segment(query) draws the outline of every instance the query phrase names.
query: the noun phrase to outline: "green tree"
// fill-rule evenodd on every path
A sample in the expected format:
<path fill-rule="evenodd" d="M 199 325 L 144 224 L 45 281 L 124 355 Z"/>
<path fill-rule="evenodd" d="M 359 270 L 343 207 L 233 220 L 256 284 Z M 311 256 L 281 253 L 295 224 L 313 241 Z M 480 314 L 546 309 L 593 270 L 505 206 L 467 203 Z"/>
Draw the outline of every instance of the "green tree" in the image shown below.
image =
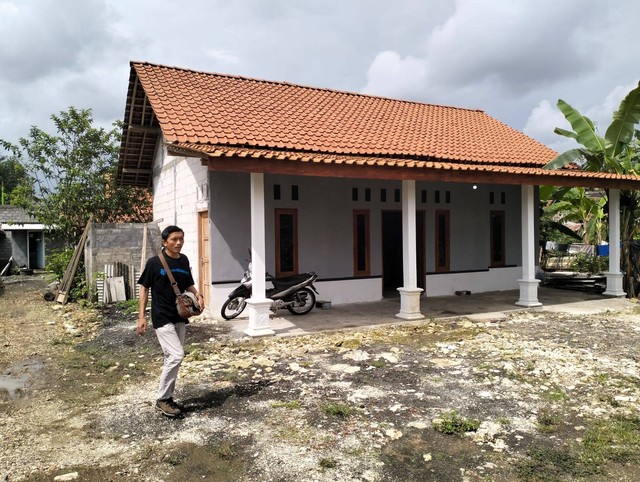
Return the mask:
<path fill-rule="evenodd" d="M 91 109 L 78 109 L 71 107 L 66 111 L 51 116 L 57 130 L 57 134 L 50 134 L 36 127 L 32 127 L 27 138 L 20 138 L 16 145 L 0 140 L 1 145 L 20 161 L 26 173 L 24 180 L 12 192 L 12 203 L 22 207 L 42 223 L 52 227 L 54 231 L 69 246 L 76 244 L 90 216 L 97 222 L 115 222 L 125 220 L 133 222 L 145 222 L 149 220 L 151 209 L 151 197 L 148 190 L 117 185 L 116 178 L 121 127 L 116 122 L 111 130 L 94 127 Z"/>
<path fill-rule="evenodd" d="M 12 191 L 26 178 L 26 172 L 15 155 L 0 155 L 0 204 L 4 205 L 11 204 Z"/>
<path fill-rule="evenodd" d="M 593 122 L 563 100 L 558 101 L 558 107 L 572 127 L 572 131 L 556 128 L 555 133 L 576 140 L 581 147 L 569 150 L 559 155 L 544 167 L 551 169 L 558 169 L 570 163 L 576 163 L 587 171 L 638 175 L 640 165 L 638 155 L 638 133 L 635 126 L 640 122 L 640 82 L 637 87 L 631 90 L 622 101 L 603 137 L 599 135 Z M 620 194 L 621 216 L 622 270 L 625 275 L 625 288 L 629 297 L 636 297 L 640 280 L 640 260 L 634 256 L 631 249 L 633 238 L 637 234 L 640 215 L 638 204 L 640 197 L 637 191 L 622 190 Z"/>

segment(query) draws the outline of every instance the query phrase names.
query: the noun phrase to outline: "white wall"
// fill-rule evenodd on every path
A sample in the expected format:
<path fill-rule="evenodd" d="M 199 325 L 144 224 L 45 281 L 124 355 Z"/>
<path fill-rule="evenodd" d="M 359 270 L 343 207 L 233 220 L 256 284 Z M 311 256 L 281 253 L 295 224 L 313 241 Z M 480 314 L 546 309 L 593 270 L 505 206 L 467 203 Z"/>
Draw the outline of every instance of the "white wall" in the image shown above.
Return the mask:
<path fill-rule="evenodd" d="M 185 234 L 185 243 L 182 251 L 190 260 L 194 279 L 197 287 L 199 281 L 198 264 L 199 257 L 198 242 L 198 210 L 207 210 L 208 202 L 199 199 L 197 187 L 208 182 L 207 169 L 198 158 L 181 157 L 168 155 L 165 149 L 158 149 L 158 153 L 154 162 L 153 175 L 153 203 L 154 221 L 157 221 L 161 230 L 170 225 L 176 225 L 183 229 Z"/>
<path fill-rule="evenodd" d="M 275 227 L 274 212 L 276 208 L 294 208 L 298 210 L 299 272 L 314 271 L 320 276 L 316 286 L 320 292 L 319 298 L 335 303 L 373 301 L 382 297 L 382 211 L 401 211 L 401 202 L 395 200 L 394 191 L 401 188 L 401 181 L 318 178 L 299 176 L 265 175 L 266 258 L 267 270 L 275 275 Z M 514 289 L 521 274 L 520 229 L 520 186 L 480 185 L 474 190 L 471 184 L 417 182 L 417 210 L 425 212 L 425 251 L 427 296 L 451 295 L 457 290 L 484 291 Z M 183 251 L 190 259 L 196 284 L 198 280 L 198 211 L 208 209 L 210 218 L 211 270 L 211 312 L 217 314 L 227 295 L 237 284 L 247 266 L 250 244 L 250 174 L 238 173 L 208 172 L 199 159 L 167 155 L 166 149 L 159 149 L 154 165 L 154 218 L 162 229 L 171 224 L 179 225 L 185 232 L 185 245 Z M 369 209 L 370 215 L 371 278 L 353 279 L 353 209 Z M 435 212 L 438 208 L 451 210 L 451 270 L 463 273 L 434 274 Z M 491 210 L 504 210 L 506 223 L 506 264 L 519 266 L 488 270 L 490 253 L 489 214 Z M 208 183 L 210 197 L 204 200 L 198 193 L 198 186 Z M 282 199 L 274 200 L 273 194 L 274 184 L 280 185 Z M 299 200 L 291 200 L 292 185 L 298 186 Z M 358 188 L 359 200 L 352 201 L 352 188 Z M 384 187 L 387 195 L 386 202 L 381 201 L 380 192 Z M 372 199 L 365 201 L 365 189 L 370 189 Z M 440 191 L 440 203 L 435 203 L 435 191 Z M 489 192 L 494 192 L 494 204 L 489 203 Z M 422 201 L 422 189 L 427 191 L 426 202 Z M 446 202 L 446 191 L 450 191 L 450 203 Z"/>
<path fill-rule="evenodd" d="M 426 276 L 426 297 L 455 295 L 455 291 L 463 291 L 467 290 L 476 293 L 492 291 L 500 291 L 514 289 L 518 287 L 517 280 L 522 277 L 522 267 L 497 268 L 491 269 L 485 271 L 457 273 L 433 274 Z"/>

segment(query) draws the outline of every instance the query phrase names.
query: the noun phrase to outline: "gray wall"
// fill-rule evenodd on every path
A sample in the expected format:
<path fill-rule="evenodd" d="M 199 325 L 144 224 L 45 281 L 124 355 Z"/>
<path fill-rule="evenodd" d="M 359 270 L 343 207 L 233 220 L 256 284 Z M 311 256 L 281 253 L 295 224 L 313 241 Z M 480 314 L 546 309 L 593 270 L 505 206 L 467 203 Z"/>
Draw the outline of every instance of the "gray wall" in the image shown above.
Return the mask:
<path fill-rule="evenodd" d="M 160 230 L 156 224 L 130 223 L 117 224 L 109 223 L 93 223 L 85 247 L 85 268 L 88 280 L 91 280 L 92 286 L 95 290 L 97 274 L 104 273 L 104 266 L 119 263 L 128 266 L 132 266 L 139 276 L 142 259 L 143 249 L 143 235 L 145 226 L 148 227 L 145 262 L 149 258 L 155 255 L 161 246 Z M 125 280 L 129 284 L 138 282 L 134 280 Z"/>
<path fill-rule="evenodd" d="M 294 208 L 298 210 L 299 272 L 314 271 L 322 278 L 340 278 L 353 276 L 353 209 L 370 209 L 371 276 L 382 275 L 381 250 L 381 220 L 383 210 L 401 210 L 401 202 L 394 201 L 394 189 L 401 189 L 401 181 L 389 181 L 265 175 L 266 270 L 275 274 L 275 231 L 274 209 L 279 208 Z M 425 246 L 426 271 L 433 272 L 435 263 L 434 244 L 435 210 L 450 209 L 451 249 L 451 271 L 459 271 L 487 269 L 490 262 L 490 210 L 501 210 L 505 211 L 506 233 L 506 265 L 521 265 L 520 216 L 520 186 L 480 185 L 474 190 L 471 184 L 416 182 L 417 210 L 425 211 L 426 221 Z M 212 282 L 239 280 L 246 266 L 250 244 L 250 174 L 213 172 L 210 175 L 210 215 L 212 226 L 211 249 Z M 280 184 L 281 200 L 273 200 L 273 184 Z M 299 201 L 291 200 L 291 185 L 297 185 L 299 189 Z M 387 188 L 387 202 L 380 201 L 380 188 Z M 371 188 L 371 201 L 364 201 L 364 188 Z M 359 201 L 352 201 L 353 187 L 359 189 Z M 427 189 L 427 201 L 423 203 L 420 196 L 423 189 Z M 440 203 L 435 203 L 434 194 L 436 190 L 440 191 Z M 446 191 L 450 191 L 450 204 L 445 203 Z M 494 191 L 494 204 L 490 204 L 489 195 Z M 505 204 L 501 203 L 501 192 L 505 192 Z"/>

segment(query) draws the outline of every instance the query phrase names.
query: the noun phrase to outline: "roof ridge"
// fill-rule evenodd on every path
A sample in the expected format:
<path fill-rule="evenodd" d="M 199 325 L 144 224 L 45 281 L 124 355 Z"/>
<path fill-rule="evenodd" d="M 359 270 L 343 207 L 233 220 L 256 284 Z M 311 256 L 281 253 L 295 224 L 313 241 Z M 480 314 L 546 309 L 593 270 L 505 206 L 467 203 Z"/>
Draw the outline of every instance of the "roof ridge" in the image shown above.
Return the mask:
<path fill-rule="evenodd" d="M 234 74 L 230 74 L 200 70 L 150 62 L 146 61 L 135 61 L 130 61 L 130 66 L 139 65 L 146 65 L 154 67 L 169 69 L 198 74 L 214 76 L 247 81 L 287 86 L 311 90 L 329 92 L 357 97 L 361 97 L 384 100 L 396 103 L 420 105 L 475 112 L 486 113 L 483 109 L 478 109 L 416 101 L 399 99 L 383 96 L 349 91 L 337 89 L 299 84 L 283 81 L 272 80 L 250 77 Z"/>

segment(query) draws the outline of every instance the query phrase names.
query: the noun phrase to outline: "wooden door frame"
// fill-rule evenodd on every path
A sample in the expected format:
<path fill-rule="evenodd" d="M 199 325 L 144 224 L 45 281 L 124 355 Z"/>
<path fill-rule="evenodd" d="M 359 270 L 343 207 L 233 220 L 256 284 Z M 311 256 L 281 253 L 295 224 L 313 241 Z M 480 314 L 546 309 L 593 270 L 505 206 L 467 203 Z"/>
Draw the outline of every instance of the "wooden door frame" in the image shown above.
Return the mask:
<path fill-rule="evenodd" d="M 198 270 L 198 289 L 204 298 L 205 302 L 205 306 L 208 306 L 210 301 L 210 287 L 208 282 L 205 286 L 205 280 L 210 280 L 211 276 L 211 261 L 210 257 L 211 249 L 210 242 L 209 211 L 198 211 L 198 243 L 199 249 Z M 206 235 L 208 249 L 205 253 L 204 246 L 205 233 Z M 206 256 L 208 268 L 208 273 L 206 273 L 205 268 L 204 256 Z M 203 223 L 205 215 L 207 222 L 205 227 Z"/>

